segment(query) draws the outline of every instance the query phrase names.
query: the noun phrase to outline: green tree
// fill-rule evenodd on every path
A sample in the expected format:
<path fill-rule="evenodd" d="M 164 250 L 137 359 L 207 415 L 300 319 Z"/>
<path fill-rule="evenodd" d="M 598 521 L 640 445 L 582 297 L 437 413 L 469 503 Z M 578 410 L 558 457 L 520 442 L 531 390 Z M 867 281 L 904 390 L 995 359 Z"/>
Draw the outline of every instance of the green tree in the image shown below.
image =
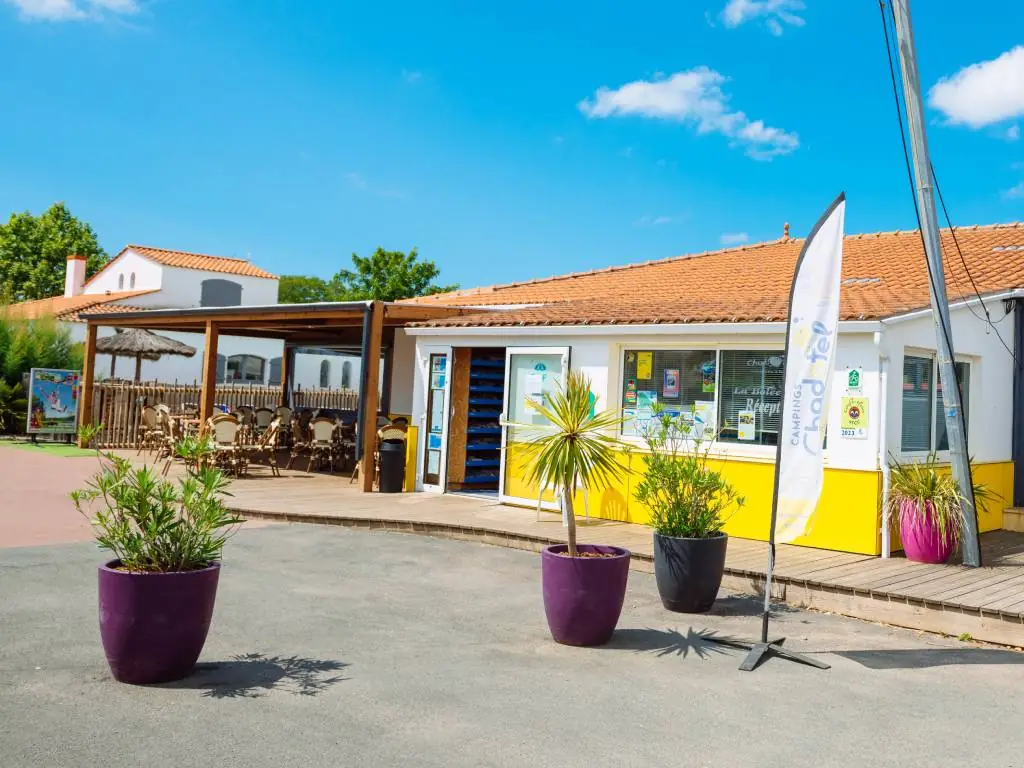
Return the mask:
<path fill-rule="evenodd" d="M 353 268 L 340 270 L 329 282 L 334 301 L 374 300 L 389 301 L 444 292 L 458 289 L 457 285 L 441 286 L 433 282 L 440 276 L 440 270 L 432 260 L 420 260 L 416 247 L 407 254 L 400 251 L 387 251 L 379 246 L 372 255 L 366 258 L 352 253 Z"/>
<path fill-rule="evenodd" d="M 56 202 L 39 217 L 28 212 L 12 214 L 6 224 L 0 224 L 0 300 L 15 302 L 48 297 L 63 294 L 67 256 L 71 254 L 84 255 L 87 260 L 87 274 L 94 274 L 109 258 L 98 242 L 96 234 L 89 224 L 76 218 L 62 202 Z"/>
<path fill-rule="evenodd" d="M 334 301 L 333 294 L 330 286 L 327 281 L 315 276 L 287 275 L 282 275 L 279 280 L 279 289 L 278 302 L 284 304 L 312 303 Z"/>

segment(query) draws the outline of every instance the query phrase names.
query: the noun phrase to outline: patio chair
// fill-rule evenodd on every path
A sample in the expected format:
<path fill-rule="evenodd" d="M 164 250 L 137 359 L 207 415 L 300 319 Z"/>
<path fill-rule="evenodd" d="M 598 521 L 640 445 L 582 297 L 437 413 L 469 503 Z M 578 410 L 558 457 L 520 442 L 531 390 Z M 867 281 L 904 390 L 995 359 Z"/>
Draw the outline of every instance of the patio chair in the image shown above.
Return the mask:
<path fill-rule="evenodd" d="M 291 428 L 293 417 L 293 410 L 287 406 L 279 406 L 275 412 L 279 422 L 279 428 L 277 438 L 279 447 L 290 447 L 291 443 Z"/>
<path fill-rule="evenodd" d="M 324 417 L 318 417 L 310 422 L 311 437 L 310 446 L 310 456 L 306 471 L 309 472 L 314 462 L 320 467 L 324 461 L 329 465 L 330 471 L 334 472 L 334 436 L 337 424 L 331 419 Z"/>
<path fill-rule="evenodd" d="M 276 416 L 272 409 L 266 407 L 256 408 L 253 414 L 256 430 L 261 431 L 267 429 Z"/>
<path fill-rule="evenodd" d="M 263 433 L 255 443 L 239 446 L 239 451 L 244 457 L 243 473 L 247 473 L 248 465 L 258 458 L 265 458 L 267 464 L 270 468 L 272 476 L 281 476 L 276 460 L 278 432 L 280 427 L 280 420 L 275 417 Z"/>
<path fill-rule="evenodd" d="M 304 427 L 299 417 L 293 417 L 292 423 L 290 429 L 292 441 L 290 448 L 290 457 L 285 469 L 291 469 L 293 462 L 301 453 L 310 451 L 311 437 L 309 430 Z"/>
<path fill-rule="evenodd" d="M 138 454 L 155 448 L 164 437 L 160 428 L 160 420 L 159 413 L 155 407 L 147 405 L 142 408 L 137 437 Z"/>
<path fill-rule="evenodd" d="M 232 415 L 213 416 L 210 421 L 210 433 L 214 443 L 215 450 L 214 461 L 216 465 L 227 473 L 238 475 L 240 471 L 240 465 L 244 459 L 239 450 L 238 440 L 240 427 L 238 419 Z"/>

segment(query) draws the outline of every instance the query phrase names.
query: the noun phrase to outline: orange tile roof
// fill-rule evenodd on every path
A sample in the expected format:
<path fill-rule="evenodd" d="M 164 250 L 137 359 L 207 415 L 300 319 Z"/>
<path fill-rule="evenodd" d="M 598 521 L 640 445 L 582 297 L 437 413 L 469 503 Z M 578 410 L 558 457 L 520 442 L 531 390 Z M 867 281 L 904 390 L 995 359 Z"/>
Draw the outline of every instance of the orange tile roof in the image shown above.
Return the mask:
<path fill-rule="evenodd" d="M 128 245 L 88 280 L 86 284 L 93 281 L 96 277 L 115 262 L 118 257 L 130 250 L 154 261 L 167 266 L 271 279 L 277 279 L 277 276 L 257 267 L 247 260 L 237 258 L 216 256 L 137 245 Z"/>
<path fill-rule="evenodd" d="M 89 310 L 117 312 L 128 311 L 128 307 L 113 302 L 148 294 L 155 293 L 156 289 L 144 290 L 113 292 L 98 294 L 83 294 L 71 297 L 60 296 L 22 302 L 8 306 L 7 311 L 14 317 L 33 319 L 44 316 L 53 316 L 58 319 L 69 321 L 79 320 L 79 313 L 84 313 Z"/>
<path fill-rule="evenodd" d="M 788 297 L 795 263 L 804 242 L 803 238 L 785 238 L 775 241 L 643 263 L 411 299 L 415 303 L 452 306 L 541 305 L 423 322 L 422 326 L 482 326 L 784 321 L 788 308 Z M 929 306 L 927 270 L 920 235 L 914 231 L 848 235 L 844 243 L 840 314 L 843 320 L 876 320 Z M 956 228 L 956 235 L 977 289 L 984 294 L 1024 287 L 1024 223 Z M 959 257 L 949 230 L 943 230 L 942 239 L 948 296 L 953 301 L 974 295 L 974 290 Z"/>

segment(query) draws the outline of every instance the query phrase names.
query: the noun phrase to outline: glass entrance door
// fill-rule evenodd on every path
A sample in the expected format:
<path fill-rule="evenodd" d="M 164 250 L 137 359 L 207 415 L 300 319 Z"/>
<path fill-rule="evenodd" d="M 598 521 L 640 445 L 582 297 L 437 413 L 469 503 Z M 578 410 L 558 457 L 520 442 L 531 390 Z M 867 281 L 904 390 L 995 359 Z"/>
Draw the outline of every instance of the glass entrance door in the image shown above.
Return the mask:
<path fill-rule="evenodd" d="M 423 461 L 423 484 L 425 490 L 443 491 L 447 450 L 447 419 L 449 391 L 450 348 L 440 351 L 431 351 L 428 355 L 425 381 L 426 385 L 426 409 L 424 422 Z"/>
<path fill-rule="evenodd" d="M 532 406 L 531 402 L 543 402 L 562 382 L 569 365 L 569 347 L 511 347 L 506 350 L 505 402 L 503 412 L 499 500 L 536 505 L 538 500 L 538 490 L 526 482 L 529 469 L 525 456 L 524 443 L 537 428 L 543 428 L 551 423 Z M 546 493 L 542 502 L 545 508 L 558 509 L 553 495 Z"/>

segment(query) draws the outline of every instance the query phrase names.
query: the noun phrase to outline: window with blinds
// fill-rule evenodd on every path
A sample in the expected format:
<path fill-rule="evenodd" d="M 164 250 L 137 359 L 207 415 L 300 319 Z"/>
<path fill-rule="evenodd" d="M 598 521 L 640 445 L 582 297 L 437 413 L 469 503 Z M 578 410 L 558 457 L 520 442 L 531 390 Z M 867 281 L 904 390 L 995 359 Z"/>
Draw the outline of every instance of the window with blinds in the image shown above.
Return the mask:
<path fill-rule="evenodd" d="M 943 451 L 949 449 L 942 398 L 942 388 L 939 380 L 936 362 L 932 357 L 904 356 L 901 431 L 901 448 L 903 452 L 925 452 L 933 450 Z M 954 366 L 961 393 L 965 425 L 969 421 L 970 363 L 956 362 Z"/>
<path fill-rule="evenodd" d="M 666 412 L 673 415 L 690 414 L 699 411 L 713 415 L 713 404 L 715 393 L 715 376 L 716 354 L 714 350 L 626 350 L 624 354 L 622 400 L 624 419 L 622 434 L 628 436 L 638 436 L 651 417 L 654 409 L 659 406 Z"/>
<path fill-rule="evenodd" d="M 763 445 L 777 445 L 784 383 L 784 357 L 781 351 L 723 350 L 720 355 L 719 388 L 719 440 L 727 442 Z"/>

